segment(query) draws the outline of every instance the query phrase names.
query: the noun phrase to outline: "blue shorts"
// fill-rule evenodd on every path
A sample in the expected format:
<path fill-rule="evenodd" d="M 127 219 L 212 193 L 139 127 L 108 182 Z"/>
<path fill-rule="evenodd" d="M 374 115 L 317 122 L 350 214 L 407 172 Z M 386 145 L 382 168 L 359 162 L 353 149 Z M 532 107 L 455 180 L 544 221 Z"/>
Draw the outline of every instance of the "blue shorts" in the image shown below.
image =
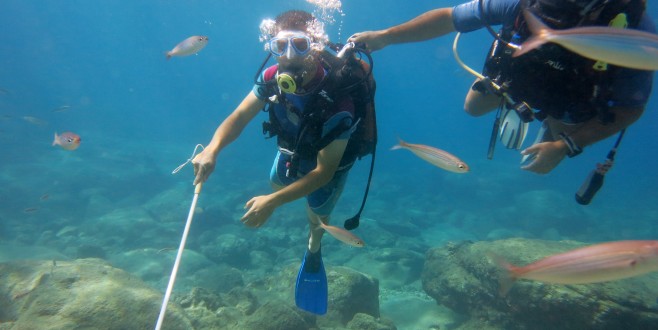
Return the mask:
<path fill-rule="evenodd" d="M 320 216 L 326 216 L 330 215 L 336 204 L 343 190 L 349 171 L 349 167 L 345 169 L 339 169 L 334 175 L 330 182 L 306 196 L 307 204 L 314 213 Z M 280 152 L 278 152 L 271 170 L 270 177 L 271 183 L 278 186 L 286 186 L 294 182 L 305 174 L 300 170 L 296 178 L 292 178 L 286 177 L 286 165 L 290 158 Z"/>

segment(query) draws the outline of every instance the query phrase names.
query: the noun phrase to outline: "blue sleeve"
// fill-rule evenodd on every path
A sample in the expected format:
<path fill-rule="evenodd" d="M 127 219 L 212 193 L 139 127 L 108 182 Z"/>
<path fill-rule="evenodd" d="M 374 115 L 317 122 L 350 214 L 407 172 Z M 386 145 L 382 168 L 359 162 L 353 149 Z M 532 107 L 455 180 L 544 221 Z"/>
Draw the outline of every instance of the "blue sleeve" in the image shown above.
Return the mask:
<path fill-rule="evenodd" d="M 258 99 L 262 101 L 266 100 L 270 97 L 272 96 L 270 92 L 268 92 L 268 89 L 264 83 L 264 77 L 265 71 L 263 71 L 259 76 L 257 80 L 257 83 L 253 86 L 252 90 L 255 95 Z"/>
<path fill-rule="evenodd" d="M 277 91 L 273 88 L 271 84 L 266 84 L 266 82 L 271 82 L 275 78 L 278 67 L 276 64 L 269 67 L 261 72 L 258 77 L 256 83 L 252 89 L 253 92 L 258 99 L 265 101 L 270 97 L 276 94 Z"/>
<path fill-rule="evenodd" d="M 520 0 L 482 0 L 484 13 L 489 25 L 501 25 L 509 26 L 513 25 L 520 8 Z M 485 25 L 480 14 L 479 5 L 479 0 L 472 0 L 472 1 L 455 6 L 452 14 L 453 24 L 458 32 L 470 32 L 484 27 Z"/>

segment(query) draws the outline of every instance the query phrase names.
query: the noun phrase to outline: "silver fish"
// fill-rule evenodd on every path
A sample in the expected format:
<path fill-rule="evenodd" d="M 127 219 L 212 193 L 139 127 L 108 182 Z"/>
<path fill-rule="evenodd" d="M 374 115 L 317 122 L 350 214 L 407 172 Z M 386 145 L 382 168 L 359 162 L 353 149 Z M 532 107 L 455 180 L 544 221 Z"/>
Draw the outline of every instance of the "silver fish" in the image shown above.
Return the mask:
<path fill-rule="evenodd" d="M 166 52 L 167 60 L 174 56 L 185 56 L 195 54 L 202 50 L 206 46 L 208 42 L 208 36 L 191 36 L 181 42 L 177 45 L 170 51 Z"/>
<path fill-rule="evenodd" d="M 344 229 L 329 225 L 323 224 L 325 223 L 320 222 L 320 226 L 327 232 L 335 238 L 345 243 L 354 247 L 364 247 L 365 244 L 363 240 L 350 232 Z"/>
<path fill-rule="evenodd" d="M 597 26 L 579 27 L 562 30 L 554 30 L 549 28 L 530 12 L 526 10 L 524 14 L 529 27 L 534 35 L 523 43 L 520 48 L 512 55 L 515 57 L 520 56 L 548 42 L 556 43 L 584 57 L 628 68 L 653 71 L 658 70 L 658 35 L 639 30 Z"/>
<path fill-rule="evenodd" d="M 398 138 L 398 144 L 392 147 L 391 150 L 402 149 L 407 149 L 422 159 L 438 167 L 451 172 L 458 173 L 465 173 L 469 171 L 469 166 L 464 162 L 455 156 L 445 151 L 430 146 L 419 144 L 414 144 L 408 143 Z"/>

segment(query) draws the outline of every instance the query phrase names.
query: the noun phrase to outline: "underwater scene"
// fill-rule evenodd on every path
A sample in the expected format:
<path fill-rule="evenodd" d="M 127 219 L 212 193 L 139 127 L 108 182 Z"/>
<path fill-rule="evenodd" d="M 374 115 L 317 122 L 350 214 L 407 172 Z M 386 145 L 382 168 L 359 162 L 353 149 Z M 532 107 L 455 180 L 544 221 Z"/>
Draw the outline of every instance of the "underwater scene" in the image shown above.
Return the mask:
<path fill-rule="evenodd" d="M 277 138 L 266 138 L 262 131 L 270 116 L 262 110 L 219 155 L 212 175 L 195 189 L 192 159 L 209 142 L 218 126 L 250 93 L 262 68 L 275 64 L 262 33 L 264 23 L 293 8 L 313 13 L 332 42 L 344 44 L 354 33 L 396 26 L 433 9 L 456 6 L 463 1 L 325 0 L 56 1 L 4 0 L 0 4 L 0 234 L 0 329 L 403 329 L 407 330 L 470 329 L 658 329 L 658 129 L 656 85 L 640 119 L 629 127 L 617 147 L 618 133 L 587 147 L 576 157 L 566 157 L 551 172 L 542 175 L 521 169 L 522 151 L 532 145 L 542 123 L 532 120 L 519 150 L 506 148 L 492 131 L 497 111 L 476 118 L 464 112 L 464 98 L 476 78 L 455 60 L 453 45 L 455 33 L 422 42 L 396 44 L 371 53 L 372 76 L 376 81 L 377 144 L 372 179 L 368 181 L 372 153 L 354 163 L 322 238 L 321 258 L 305 258 L 309 245 L 309 225 L 304 197 L 279 206 L 262 226 L 246 226 L 242 220 L 255 197 L 271 194 L 270 171 L 277 155 Z M 461 35 L 456 50 L 464 64 L 480 73 L 494 37 L 484 29 Z M 613 153 L 614 165 L 599 175 L 602 185 L 586 206 L 575 200 L 581 186 Z M 347 232 L 343 223 L 357 214 L 369 184 L 359 227 Z M 648 0 L 646 11 L 657 25 L 658 3 Z M 446 167 L 446 154 L 462 162 L 458 169 Z M 286 51 L 304 51 L 289 38 Z M 303 262 L 316 268 L 310 275 L 299 269 Z"/>

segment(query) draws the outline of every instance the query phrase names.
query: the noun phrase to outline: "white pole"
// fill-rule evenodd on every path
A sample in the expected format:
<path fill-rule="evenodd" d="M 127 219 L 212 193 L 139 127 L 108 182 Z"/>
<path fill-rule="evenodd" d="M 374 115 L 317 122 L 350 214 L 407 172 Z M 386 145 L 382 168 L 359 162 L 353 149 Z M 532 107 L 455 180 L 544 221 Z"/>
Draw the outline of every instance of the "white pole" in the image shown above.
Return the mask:
<path fill-rule="evenodd" d="M 170 296 L 173 289 L 174 284 L 179 266 L 182 255 L 184 249 L 196 206 L 197 201 L 202 187 L 202 183 L 198 183 L 195 188 L 194 196 L 191 205 L 188 215 L 185 227 L 174 264 L 164 298 L 156 325 L 154 330 L 160 330 L 162 325 Z"/>

